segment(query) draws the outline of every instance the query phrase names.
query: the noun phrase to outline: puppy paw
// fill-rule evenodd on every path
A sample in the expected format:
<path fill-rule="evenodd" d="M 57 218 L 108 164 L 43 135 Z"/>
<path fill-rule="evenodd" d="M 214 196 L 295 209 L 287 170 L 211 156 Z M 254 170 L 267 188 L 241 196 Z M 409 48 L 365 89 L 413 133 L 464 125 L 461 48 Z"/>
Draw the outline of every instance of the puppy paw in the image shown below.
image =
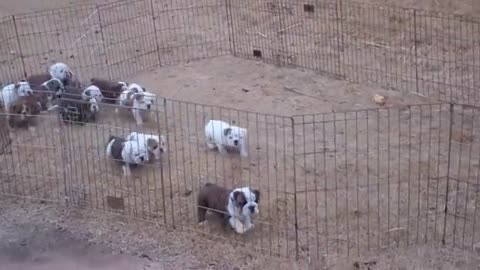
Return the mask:
<path fill-rule="evenodd" d="M 219 151 L 222 155 L 226 155 L 227 153 L 227 151 L 223 145 L 217 145 L 217 147 Z"/>
<path fill-rule="evenodd" d="M 212 150 L 216 147 L 215 144 L 214 144 L 207 142 L 206 144 L 209 149 Z"/>
<path fill-rule="evenodd" d="M 202 221 L 198 223 L 198 227 L 203 228 L 207 226 L 208 224 L 207 220 L 203 220 L 205 221 Z"/>

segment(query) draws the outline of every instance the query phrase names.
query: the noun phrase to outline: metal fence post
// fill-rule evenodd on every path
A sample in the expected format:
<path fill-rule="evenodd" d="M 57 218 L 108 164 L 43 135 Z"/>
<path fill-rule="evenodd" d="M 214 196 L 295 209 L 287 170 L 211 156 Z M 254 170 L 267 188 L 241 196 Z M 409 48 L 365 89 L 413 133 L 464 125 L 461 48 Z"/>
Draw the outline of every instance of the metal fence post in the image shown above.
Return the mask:
<path fill-rule="evenodd" d="M 96 5 L 96 11 L 98 16 L 99 28 L 102 42 L 104 57 L 105 55 L 105 63 L 108 74 L 110 80 L 114 79 L 113 78 L 109 63 L 107 54 L 105 38 L 103 29 L 104 30 L 101 16 L 100 12 L 101 10 L 100 5 Z"/>
<path fill-rule="evenodd" d="M 154 6 L 154 0 L 150 0 L 151 9 L 152 13 L 152 20 L 154 31 L 154 35 L 156 47 L 157 52 L 158 64 L 160 66 L 162 66 L 161 56 L 160 52 L 160 48 L 158 34 L 156 23 L 155 11 Z"/>
<path fill-rule="evenodd" d="M 295 248 L 296 260 L 299 260 L 299 251 L 298 220 L 298 213 L 297 192 L 297 186 L 296 161 L 296 157 L 295 136 L 295 121 L 293 117 L 291 117 L 292 133 L 292 151 L 293 155 L 292 159 L 293 163 L 293 172 L 294 194 L 294 216 L 295 222 L 294 226 L 295 230 Z"/>
<path fill-rule="evenodd" d="M 24 77 L 27 78 L 28 76 L 26 70 L 26 66 L 25 64 L 23 51 L 21 45 L 19 33 L 15 15 L 12 15 L 12 19 L 14 26 L 15 33 L 17 45 L 19 50 L 19 53 L 22 65 Z"/>
<path fill-rule="evenodd" d="M 417 14 L 416 9 L 413 10 L 414 28 L 414 53 L 415 61 L 415 79 L 416 91 L 418 94 L 419 90 L 419 86 L 418 67 L 418 53 L 417 44 L 418 46 L 417 39 Z"/>
<path fill-rule="evenodd" d="M 449 133 L 448 144 L 447 165 L 447 179 L 446 188 L 445 199 L 444 216 L 444 220 L 442 238 L 442 244 L 445 245 L 446 229 L 447 222 L 448 206 L 449 194 L 450 174 L 451 156 L 452 150 L 451 152 L 452 142 L 452 136 L 454 113 L 454 104 L 450 102 L 450 107 L 449 111 L 450 115 L 449 119 Z"/>
<path fill-rule="evenodd" d="M 226 11 L 227 21 L 228 35 L 228 39 L 230 46 L 230 52 L 233 56 L 237 56 L 236 47 L 235 35 L 234 31 L 233 20 L 231 5 L 231 0 L 225 0 Z"/>
<path fill-rule="evenodd" d="M 339 77 L 345 79 L 346 76 L 344 71 L 342 69 L 342 59 L 344 59 L 344 43 L 343 26 L 343 18 L 342 11 L 343 9 L 342 0 L 337 0 L 336 3 L 335 8 L 336 12 L 337 32 L 337 39 L 338 61 L 338 68 L 336 72 Z"/>

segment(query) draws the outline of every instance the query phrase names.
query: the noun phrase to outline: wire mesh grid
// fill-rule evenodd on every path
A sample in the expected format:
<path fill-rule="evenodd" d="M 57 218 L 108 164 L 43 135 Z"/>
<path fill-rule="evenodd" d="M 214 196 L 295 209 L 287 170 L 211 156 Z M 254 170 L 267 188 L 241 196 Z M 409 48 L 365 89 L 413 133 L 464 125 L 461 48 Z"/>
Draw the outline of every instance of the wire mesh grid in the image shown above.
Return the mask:
<path fill-rule="evenodd" d="M 477 118 L 479 108 L 463 105 L 437 104 L 309 115 L 289 116 L 269 115 L 160 98 L 145 127 L 138 127 L 126 116 L 114 112 L 117 106 L 102 104 L 102 111 L 96 122 L 79 125 L 62 124 L 57 114 L 42 114 L 36 118 L 36 131 L 15 130 L 11 136 L 11 154 L 2 156 L 2 194 L 64 203 L 68 205 L 115 212 L 181 229 L 198 231 L 214 237 L 231 240 L 279 256 L 305 258 L 321 264 L 325 254 L 361 255 L 380 248 L 404 246 L 437 241 L 468 248 L 480 241 L 476 227 L 479 214 L 480 164 Z M 61 61 L 69 64 L 82 81 L 101 74 L 106 78 L 121 79 L 152 68 L 229 54 L 286 66 L 309 68 L 351 81 L 372 83 L 392 89 L 414 91 L 418 94 L 453 102 L 478 103 L 478 25 L 477 19 L 406 9 L 388 8 L 342 1 L 299 4 L 287 1 L 172 1 L 138 0 L 100 5 L 89 5 L 0 18 L 0 48 L 2 83 L 44 71 L 52 62 Z M 209 182 L 229 187 L 249 185 L 261 190 L 260 213 L 253 236 L 233 236 L 213 228 L 200 228 L 197 224 L 197 198 L 200 185 Z M 160 160 L 133 171 L 133 179 L 124 178 L 120 167 L 106 157 L 105 148 L 110 135 L 124 137 L 133 131 L 165 135 L 167 149 Z M 226 156 L 205 147 L 204 125 L 210 119 L 219 119 L 248 129 L 249 157 L 241 158 L 233 153 Z"/>

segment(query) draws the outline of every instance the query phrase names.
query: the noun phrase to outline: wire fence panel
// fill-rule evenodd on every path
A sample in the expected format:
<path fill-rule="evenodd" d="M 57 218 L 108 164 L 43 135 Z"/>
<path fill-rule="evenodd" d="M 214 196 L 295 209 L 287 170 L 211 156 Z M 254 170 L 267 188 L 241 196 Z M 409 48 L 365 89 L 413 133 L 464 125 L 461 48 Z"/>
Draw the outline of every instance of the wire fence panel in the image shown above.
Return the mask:
<path fill-rule="evenodd" d="M 314 4 L 300 4 L 295 1 L 281 0 L 280 4 L 282 7 L 282 22 L 278 33 L 283 36 L 283 40 L 285 48 L 283 57 L 285 65 L 304 67 L 343 78 L 340 61 L 342 37 L 339 35 L 341 28 L 338 20 L 339 12 L 339 6 L 335 3 L 329 2 Z"/>
<path fill-rule="evenodd" d="M 284 57 L 286 54 L 284 43 L 284 38 L 281 32 L 282 24 L 284 21 L 284 9 L 279 1 L 234 1 L 228 0 L 228 6 L 231 11 L 230 15 L 232 23 L 232 33 L 233 37 L 232 41 L 233 51 L 234 55 L 250 59 L 257 58 L 267 62 L 282 65 L 285 63 L 286 58 Z"/>
<path fill-rule="evenodd" d="M 63 62 L 75 68 L 77 76 L 84 81 L 95 75 L 105 73 L 105 68 L 104 53 L 103 49 L 97 8 L 93 5 L 80 6 L 25 14 L 15 15 L 15 20 L 17 27 L 19 43 L 21 44 L 21 53 L 25 63 L 26 74 L 29 75 L 46 72 L 49 66 L 56 62 Z"/>
<path fill-rule="evenodd" d="M 186 228 L 195 228 L 197 223 L 196 207 L 199 187 L 207 182 L 214 183 L 224 187 L 231 188 L 248 186 L 260 190 L 260 216 L 255 219 L 255 233 L 247 238 L 241 237 L 235 237 L 235 241 L 263 250 L 272 255 L 279 255 L 285 257 L 293 256 L 295 248 L 295 233 L 294 182 L 292 153 L 292 124 L 290 118 L 260 114 L 223 108 L 190 103 L 167 100 L 164 113 L 167 120 L 167 125 L 165 132 L 168 144 L 168 167 L 165 171 L 165 186 L 170 185 L 170 200 L 167 204 L 173 208 L 172 220 L 175 225 Z M 222 156 L 217 149 L 209 149 L 206 144 L 205 126 L 209 120 L 220 120 L 232 125 L 247 129 L 247 141 L 248 157 L 243 159 L 235 149 Z M 217 234 L 211 229 L 207 229 L 209 234 Z M 224 238 L 229 235 L 219 234 Z"/>
<path fill-rule="evenodd" d="M 4 85 L 14 81 L 24 76 L 24 72 L 22 62 L 22 54 L 19 48 L 19 43 L 17 38 L 15 21 L 13 16 L 9 16 L 0 19 L 0 73 L 2 76 L 0 79 L 0 86 L 4 87 Z"/>
<path fill-rule="evenodd" d="M 451 128 L 451 149 L 448 184 L 445 188 L 446 197 L 444 199 L 446 203 L 445 211 L 447 215 L 445 221 L 446 225 L 443 241 L 454 246 L 465 248 L 471 248 L 480 241 L 478 224 L 479 214 L 477 209 L 479 208 L 480 174 L 479 170 L 480 166 L 480 128 L 478 120 L 480 109 L 476 108 L 459 106 L 454 106 L 454 113 L 452 117 L 453 124 Z"/>
<path fill-rule="evenodd" d="M 416 63 L 418 76 L 418 92 L 426 96 L 455 103 L 478 105 L 480 102 L 479 91 L 479 81 L 478 77 L 480 73 L 480 18 L 463 17 L 459 16 L 439 14 L 425 11 L 415 11 L 416 25 L 416 41 L 417 59 Z"/>
<path fill-rule="evenodd" d="M 277 256 L 303 258 L 320 264 L 327 254 L 364 255 L 386 247 L 402 247 L 435 241 L 468 249 L 480 241 L 478 229 L 480 178 L 479 108 L 460 104 L 479 105 L 479 18 L 452 16 L 410 9 L 389 8 L 343 1 L 298 3 L 286 0 L 264 1 L 207 0 L 190 1 L 133 0 L 100 5 L 87 5 L 11 16 L 0 19 L 0 80 L 2 84 L 45 71 L 53 62 L 66 62 L 84 83 L 94 76 L 124 81 L 135 74 L 157 67 L 230 54 L 249 59 L 257 59 L 280 66 L 308 68 L 353 82 L 368 83 L 395 90 L 409 91 L 451 104 L 435 104 L 291 116 L 270 115 L 159 98 L 143 126 L 137 126 L 129 110 L 115 105 L 101 103 L 99 116 L 91 123 L 62 123 L 57 112 L 43 113 L 36 117 L 35 129 L 12 129 L 10 135 L 4 123 L 0 129 L 1 194 L 65 203 L 70 206 L 110 211 L 182 230 L 194 230 L 216 238 L 227 239 Z M 198 225 L 197 200 L 200 186 L 208 181 L 229 188 L 248 186 L 260 190 L 260 215 L 255 220 L 256 228 L 250 236 L 229 235 L 224 231 Z M 166 148 L 160 159 L 132 171 L 131 179 L 124 177 L 121 166 L 106 156 L 106 146 L 111 135 L 125 138 L 132 130 L 165 136 Z M 211 118 L 247 129 L 248 158 L 234 152 L 223 154 L 207 146 L 205 125 Z M 7 114 L 2 113 L 0 119 L 5 122 Z"/>
<path fill-rule="evenodd" d="M 98 20 L 100 21 L 101 33 L 105 51 L 109 69 L 116 79 L 124 78 L 156 66 L 160 65 L 158 56 L 151 0 L 136 0 L 127 2 L 117 2 L 100 6 L 98 10 Z"/>
<path fill-rule="evenodd" d="M 366 110 L 350 112 L 295 116 L 295 151 L 298 206 L 300 247 L 305 256 L 318 259 L 323 254 L 363 255 L 385 247 L 404 246 L 421 243 L 434 239 L 440 239 L 443 231 L 443 223 L 444 197 L 447 178 L 450 114 L 449 105 L 431 105 L 411 106 L 401 109 L 397 108 Z"/>
<path fill-rule="evenodd" d="M 230 39 L 231 37 L 229 21 L 227 19 L 227 8 L 225 4 L 225 0 L 206 0 L 194 1 L 190 0 L 170 1 L 164 1 L 152 0 L 152 5 L 155 21 L 156 37 L 158 45 L 158 52 L 162 65 L 170 65 L 230 54 Z"/>
<path fill-rule="evenodd" d="M 27 129 L 19 128 L 14 131 L 14 136 L 11 136 L 11 150 L 0 156 L 2 161 L 1 171 L 2 181 L 0 189 L 3 194 L 51 202 L 63 202 L 65 197 L 65 187 L 64 182 L 65 178 L 63 146 L 61 127 L 56 116 L 42 115 L 35 120 L 36 124 L 34 129 Z M 0 118 L 13 117 L 17 115 L 8 115 L 2 112 Z M 1 127 L 8 130 L 8 124 Z"/>
<path fill-rule="evenodd" d="M 415 76 L 415 22 L 413 10 L 407 10 L 360 4 L 353 2 L 341 2 L 340 25 L 341 40 L 343 41 L 341 60 L 345 77 L 349 80 L 362 83 L 372 83 L 388 89 L 397 89 L 411 91 L 416 91 Z"/>

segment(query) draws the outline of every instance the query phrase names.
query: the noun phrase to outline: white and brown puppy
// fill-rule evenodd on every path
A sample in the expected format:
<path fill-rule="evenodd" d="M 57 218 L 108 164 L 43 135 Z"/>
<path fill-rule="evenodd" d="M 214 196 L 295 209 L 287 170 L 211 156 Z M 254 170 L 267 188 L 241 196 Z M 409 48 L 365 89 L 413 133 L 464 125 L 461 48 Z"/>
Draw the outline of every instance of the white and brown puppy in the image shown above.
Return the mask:
<path fill-rule="evenodd" d="M 6 111 L 8 112 L 13 103 L 20 97 L 33 95 L 33 91 L 29 83 L 23 80 L 22 80 L 14 84 L 10 84 L 3 87 L 0 97 L 0 101 L 3 106 L 4 106 Z"/>
<path fill-rule="evenodd" d="M 136 141 L 136 142 L 144 144 L 148 149 L 149 153 L 153 155 L 156 160 L 160 160 L 161 153 L 164 153 L 166 150 L 166 143 L 165 138 L 163 135 L 159 135 L 147 134 L 137 132 L 133 132 L 128 135 L 126 139 L 129 141 Z"/>
<path fill-rule="evenodd" d="M 92 78 L 91 81 L 91 85 L 97 86 L 100 90 L 101 91 L 103 96 L 104 96 L 104 102 L 107 103 L 115 104 L 120 96 L 122 92 L 128 90 L 128 88 L 127 83 L 123 82 L 115 82 L 103 79 L 97 78 Z"/>
<path fill-rule="evenodd" d="M 224 225 L 228 225 L 236 231 L 237 233 L 242 234 L 254 228 L 251 217 L 259 213 L 258 205 L 260 197 L 260 191 L 245 187 L 233 189 L 228 189 L 212 183 L 207 183 L 199 190 L 198 201 L 198 222 L 203 224 L 206 220 L 205 216 L 208 209 L 212 210 L 224 220 Z"/>
<path fill-rule="evenodd" d="M 241 156 L 246 157 L 248 156 L 247 147 L 247 129 L 231 125 L 225 122 L 218 120 L 210 120 L 205 127 L 205 135 L 207 139 L 207 145 L 209 149 L 217 148 L 221 154 L 227 154 L 227 148 L 237 148 L 240 152 Z"/>
<path fill-rule="evenodd" d="M 97 103 L 101 103 L 103 99 L 103 96 L 101 91 L 100 88 L 94 85 L 90 85 L 83 90 L 82 95 L 82 99 L 86 101 L 90 100 L 92 98 L 96 99 Z"/>
<path fill-rule="evenodd" d="M 64 85 L 62 81 L 56 78 L 52 78 L 44 82 L 40 85 L 36 85 L 31 83 L 34 94 L 40 102 L 42 106 L 42 110 L 48 110 L 52 106 L 54 101 L 61 97 L 65 90 Z"/>
<path fill-rule="evenodd" d="M 99 107 L 98 103 L 96 99 L 92 97 L 85 101 L 82 96 L 83 90 L 80 88 L 65 86 L 65 92 L 59 100 L 58 104 L 56 105 L 63 120 L 66 122 L 81 124 L 92 121 L 93 122 L 95 121 L 97 113 L 99 112 Z"/>
<path fill-rule="evenodd" d="M 149 155 L 148 150 L 146 146 L 135 141 L 128 141 L 123 138 L 114 136 L 110 136 L 108 140 L 106 151 L 107 156 L 121 163 L 122 164 L 123 174 L 125 176 L 131 176 L 130 167 L 144 164 L 148 162 Z"/>
<path fill-rule="evenodd" d="M 34 128 L 30 126 L 33 117 L 40 114 L 42 108 L 36 97 L 32 95 L 28 96 L 22 96 L 20 97 L 12 103 L 10 108 L 8 112 L 9 113 L 8 118 L 9 123 L 10 127 L 14 128 L 23 127 L 27 127 L 31 128 L 31 131 L 34 131 Z"/>
<path fill-rule="evenodd" d="M 119 98 L 119 106 L 126 107 L 124 108 L 130 109 L 137 124 L 138 125 L 142 125 L 146 116 L 146 112 L 151 110 L 155 100 L 156 100 L 156 95 L 152 93 L 137 89 L 138 88 L 132 88 L 122 92 Z M 118 108 L 116 108 L 116 112 L 118 113 Z"/>

